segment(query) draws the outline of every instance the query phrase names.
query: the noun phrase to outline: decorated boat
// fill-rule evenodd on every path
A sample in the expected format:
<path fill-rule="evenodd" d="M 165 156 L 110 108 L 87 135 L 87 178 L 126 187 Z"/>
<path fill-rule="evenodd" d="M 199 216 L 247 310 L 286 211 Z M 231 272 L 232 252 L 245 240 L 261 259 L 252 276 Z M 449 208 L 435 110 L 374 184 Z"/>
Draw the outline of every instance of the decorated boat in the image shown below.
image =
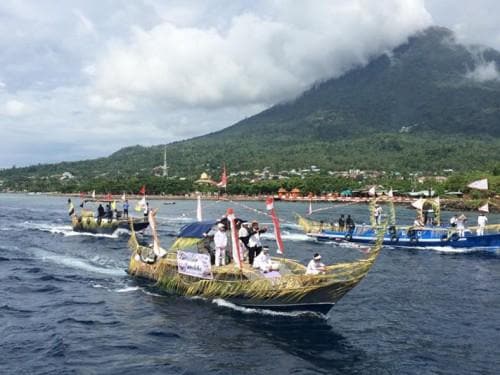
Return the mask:
<path fill-rule="evenodd" d="M 117 229 L 129 230 L 131 225 L 135 231 L 142 231 L 149 226 L 149 222 L 147 216 L 143 217 L 132 217 L 127 214 L 125 218 L 122 212 L 115 209 L 107 213 L 103 211 L 104 215 L 94 214 L 93 210 L 83 208 L 83 205 L 90 202 L 107 204 L 112 205 L 114 201 L 110 200 L 89 200 L 91 199 L 82 201 L 80 213 L 76 213 L 73 204 L 69 200 L 69 212 L 71 219 L 71 226 L 74 231 L 95 234 L 113 234 Z"/>
<path fill-rule="evenodd" d="M 390 225 L 383 231 L 382 244 L 395 247 L 448 247 L 465 249 L 470 248 L 475 248 L 495 251 L 500 249 L 500 225 L 490 225 L 486 226 L 484 234 L 479 235 L 476 233 L 477 227 L 471 227 L 461 232 L 454 227 L 430 226 L 402 226 Z M 359 224 L 351 228 L 342 230 L 337 226 L 315 221 L 309 220 L 299 216 L 299 225 L 306 231 L 306 235 L 319 241 L 344 241 L 365 244 L 372 244 L 376 242 L 380 227 L 372 225 Z"/>
<path fill-rule="evenodd" d="M 306 275 L 306 267 L 299 262 L 281 256 L 271 258 L 276 266 L 271 272 L 263 272 L 242 261 L 237 232 L 237 226 L 233 211 L 229 209 L 227 217 L 230 231 L 230 241 L 232 245 L 232 255 L 230 263 L 216 267 L 211 264 L 210 257 L 212 247 L 210 243 L 210 231 L 216 222 L 208 221 L 192 223 L 182 228 L 175 243 L 167 250 L 160 246 L 152 213 L 149 219 L 154 240 L 152 246 L 140 245 L 133 229 L 129 242 L 132 253 L 128 270 L 131 275 L 154 281 L 158 287 L 167 292 L 188 296 L 198 296 L 210 299 L 220 298 L 240 306 L 278 311 L 298 311 L 327 313 L 333 305 L 364 278 L 373 265 L 380 251 L 380 244 L 376 244 L 358 260 L 325 266 L 324 273 L 313 275 Z"/>

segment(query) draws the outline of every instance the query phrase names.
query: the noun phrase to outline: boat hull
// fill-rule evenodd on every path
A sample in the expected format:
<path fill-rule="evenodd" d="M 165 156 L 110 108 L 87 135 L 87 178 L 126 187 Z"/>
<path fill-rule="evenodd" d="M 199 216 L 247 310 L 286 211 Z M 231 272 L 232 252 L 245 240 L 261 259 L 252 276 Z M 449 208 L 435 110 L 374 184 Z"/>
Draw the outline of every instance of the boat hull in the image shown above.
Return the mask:
<path fill-rule="evenodd" d="M 132 224 L 134 231 L 141 231 L 145 229 L 149 226 L 149 221 L 142 219 L 135 219 L 131 222 L 125 219 L 119 220 L 114 220 L 110 221 L 107 219 L 103 219 L 99 221 L 92 218 L 74 218 L 72 221 L 72 227 L 75 232 L 98 234 L 112 234 L 119 229 L 130 230 Z"/>

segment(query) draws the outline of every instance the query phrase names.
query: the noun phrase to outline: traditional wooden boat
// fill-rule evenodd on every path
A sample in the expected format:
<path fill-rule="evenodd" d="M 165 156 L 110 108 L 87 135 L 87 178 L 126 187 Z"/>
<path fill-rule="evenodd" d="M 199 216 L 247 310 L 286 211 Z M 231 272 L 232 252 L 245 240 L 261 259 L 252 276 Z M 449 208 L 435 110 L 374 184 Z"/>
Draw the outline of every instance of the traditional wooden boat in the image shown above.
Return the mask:
<path fill-rule="evenodd" d="M 456 228 L 435 226 L 436 227 L 404 226 L 397 226 L 393 225 L 387 227 L 384 231 L 381 244 L 396 247 L 409 247 L 413 248 L 424 247 L 447 247 L 463 249 L 477 248 L 478 249 L 495 251 L 500 249 L 500 235 L 498 225 L 487 225 L 485 234 L 481 235 L 477 235 L 475 231 L 476 227 L 471 227 L 460 235 Z M 299 223 L 306 231 L 306 235 L 319 241 L 344 241 L 365 244 L 373 244 L 377 239 L 378 228 L 371 225 L 357 225 L 349 230 L 341 230 L 337 227 L 326 224 L 320 222 L 316 222 L 299 217 Z"/>
<path fill-rule="evenodd" d="M 133 229 L 129 242 L 132 253 L 128 270 L 131 275 L 151 280 L 164 291 L 189 296 L 199 296 L 211 299 L 220 298 L 241 306 L 278 311 L 299 311 L 327 313 L 333 305 L 364 278 L 374 263 L 380 251 L 380 244 L 376 244 L 362 259 L 327 266 L 325 274 L 313 275 L 305 275 L 306 267 L 297 261 L 281 257 L 272 258 L 279 263 L 279 271 L 264 273 L 243 262 L 234 262 L 224 266 L 212 267 L 206 249 L 210 249 L 208 232 L 216 222 L 203 222 L 190 224 L 181 229 L 178 239 L 168 251 L 160 247 L 153 218 L 150 218 L 154 241 L 153 247 L 140 245 Z M 234 253 L 234 244 L 239 241 L 232 240 Z"/>

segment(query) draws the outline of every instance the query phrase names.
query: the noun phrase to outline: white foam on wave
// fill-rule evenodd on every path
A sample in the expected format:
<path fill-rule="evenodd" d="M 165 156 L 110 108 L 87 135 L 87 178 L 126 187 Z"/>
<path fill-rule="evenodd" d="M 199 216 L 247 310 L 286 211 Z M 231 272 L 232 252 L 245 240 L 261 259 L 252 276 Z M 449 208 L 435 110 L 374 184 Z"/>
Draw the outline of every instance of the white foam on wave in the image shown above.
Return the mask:
<path fill-rule="evenodd" d="M 126 275 L 125 270 L 118 268 L 110 268 L 106 267 L 96 266 L 82 259 L 77 258 L 65 255 L 57 254 L 42 250 L 38 249 L 35 251 L 35 255 L 45 261 L 48 261 L 66 266 L 72 268 L 79 269 L 90 272 L 112 276 L 122 276 Z"/>
<path fill-rule="evenodd" d="M 135 287 L 129 286 L 127 287 L 122 288 L 113 290 L 118 293 L 123 293 L 132 292 L 143 289 L 138 286 L 133 286 Z"/>
<path fill-rule="evenodd" d="M 118 229 L 111 234 L 98 234 L 83 232 L 77 232 L 72 229 L 71 225 L 57 225 L 45 223 L 38 223 L 24 222 L 23 225 L 25 228 L 39 230 L 43 232 L 48 232 L 54 234 L 61 234 L 68 237 L 77 236 L 84 236 L 100 238 L 112 238 L 116 239 L 121 234 L 129 233 L 129 231 L 125 229 Z"/>
<path fill-rule="evenodd" d="M 229 308 L 236 311 L 246 314 L 256 314 L 273 316 L 288 317 L 294 317 L 313 316 L 322 318 L 327 319 L 326 315 L 319 313 L 303 311 L 303 312 L 298 311 L 296 312 L 279 312 L 271 310 L 266 309 L 254 308 L 245 307 L 237 305 L 223 299 L 215 299 L 211 301 L 221 307 Z"/>

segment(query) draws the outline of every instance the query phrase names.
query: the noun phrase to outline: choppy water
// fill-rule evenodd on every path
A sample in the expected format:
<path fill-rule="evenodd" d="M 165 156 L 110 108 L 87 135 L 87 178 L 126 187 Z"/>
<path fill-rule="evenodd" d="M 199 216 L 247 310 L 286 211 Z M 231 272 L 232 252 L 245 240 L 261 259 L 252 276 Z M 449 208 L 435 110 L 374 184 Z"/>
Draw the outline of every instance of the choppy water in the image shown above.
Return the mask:
<path fill-rule="evenodd" d="M 221 300 L 211 301 L 164 295 L 149 285 L 137 282 L 126 274 L 129 254 L 126 233 L 104 236 L 78 234 L 71 231 L 63 197 L 28 196 L 0 194 L 0 373 L 13 374 L 391 374 L 498 374 L 500 369 L 500 254 L 476 251 L 468 252 L 384 249 L 371 272 L 361 284 L 343 298 L 327 317 L 283 315 L 240 308 Z M 282 230 L 287 254 L 306 263 L 314 252 L 322 253 L 326 262 L 359 255 L 357 248 L 310 242 L 294 223 L 293 214 L 307 212 L 306 204 L 277 203 L 279 216 L 287 220 Z M 162 205 L 162 201 L 152 201 L 152 206 L 160 207 L 159 218 L 163 242 L 167 246 L 181 225 L 195 219 L 195 201 L 181 201 L 174 205 Z M 204 202 L 205 217 L 220 217 L 229 205 L 242 217 L 268 223 L 269 219 L 247 208 L 265 209 L 263 202 L 243 203 Z M 368 207 L 338 205 L 336 209 L 321 211 L 316 218 L 330 220 L 342 213 L 351 213 L 359 221 L 368 221 Z M 398 219 L 410 223 L 413 212 L 398 207 Z M 490 215 L 490 222 L 500 222 L 500 216 Z M 265 240 L 273 247 L 271 234 Z"/>

